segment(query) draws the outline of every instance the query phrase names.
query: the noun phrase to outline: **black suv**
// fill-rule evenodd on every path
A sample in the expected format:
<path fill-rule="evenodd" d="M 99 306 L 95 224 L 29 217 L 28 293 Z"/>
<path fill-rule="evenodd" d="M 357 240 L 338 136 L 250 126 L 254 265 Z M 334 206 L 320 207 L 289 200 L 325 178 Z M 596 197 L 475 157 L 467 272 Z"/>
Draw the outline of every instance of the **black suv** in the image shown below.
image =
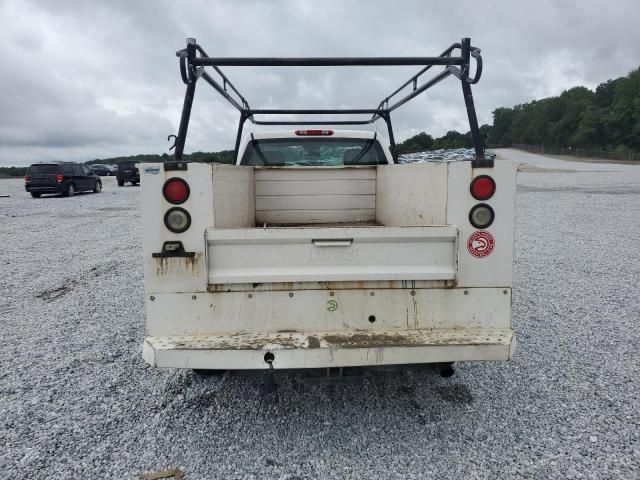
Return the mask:
<path fill-rule="evenodd" d="M 133 185 L 139 184 L 140 180 L 139 170 L 133 161 L 122 161 L 118 163 L 118 170 L 116 175 L 117 179 L 118 186 L 124 186 L 124 182 L 129 182 Z"/>
<path fill-rule="evenodd" d="M 108 176 L 115 175 L 115 172 L 111 169 L 109 165 L 99 164 L 92 164 L 89 168 L 94 171 L 97 175 L 102 176 Z"/>
<path fill-rule="evenodd" d="M 103 187 L 99 176 L 86 166 L 77 163 L 67 162 L 61 162 L 59 163 L 44 163 L 34 164 L 30 166 L 25 177 L 25 190 L 30 193 L 32 197 L 37 198 L 44 194 L 61 194 L 67 196 L 73 196 L 76 192 L 89 191 L 99 193 Z"/>

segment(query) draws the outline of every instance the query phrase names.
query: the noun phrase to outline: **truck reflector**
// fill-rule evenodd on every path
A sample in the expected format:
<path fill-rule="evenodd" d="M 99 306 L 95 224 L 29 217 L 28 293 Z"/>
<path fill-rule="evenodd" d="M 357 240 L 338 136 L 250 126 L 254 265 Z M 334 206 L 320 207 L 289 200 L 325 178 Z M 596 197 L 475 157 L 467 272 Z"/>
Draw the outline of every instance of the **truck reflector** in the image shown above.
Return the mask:
<path fill-rule="evenodd" d="M 182 233 L 186 231 L 190 226 L 191 222 L 191 218 L 189 213 L 185 209 L 178 207 L 173 207 L 166 212 L 164 216 L 164 221 L 165 225 L 171 232 L 176 233 Z"/>
<path fill-rule="evenodd" d="M 494 220 L 494 211 L 489 205 L 485 204 L 476 204 L 471 210 L 469 214 L 469 221 L 475 228 L 482 229 L 488 228 L 492 224 Z"/>
<path fill-rule="evenodd" d="M 169 202 L 173 204 L 183 204 L 189 197 L 190 193 L 190 189 L 186 181 L 181 178 L 174 177 L 167 180 L 164 185 L 162 190 L 164 198 Z"/>
<path fill-rule="evenodd" d="M 481 175 L 474 178 L 471 183 L 470 187 L 470 191 L 472 195 L 476 200 L 480 200 L 482 201 L 487 200 L 492 197 L 495 192 L 496 188 L 496 184 L 492 177 L 485 175 Z"/>

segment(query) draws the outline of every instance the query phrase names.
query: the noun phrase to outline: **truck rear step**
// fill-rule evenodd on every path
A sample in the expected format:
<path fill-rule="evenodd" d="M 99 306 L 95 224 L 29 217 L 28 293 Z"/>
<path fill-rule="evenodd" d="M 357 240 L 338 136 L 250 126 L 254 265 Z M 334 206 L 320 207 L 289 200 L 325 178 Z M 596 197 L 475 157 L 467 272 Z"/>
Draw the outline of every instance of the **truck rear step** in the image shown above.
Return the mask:
<path fill-rule="evenodd" d="M 154 367 L 210 368 L 214 364 L 216 369 L 269 369 L 265 356 L 273 354 L 273 366 L 277 369 L 363 366 L 486 360 L 509 360 L 515 348 L 515 338 L 512 329 L 424 329 L 426 330 L 313 332 L 261 333 L 243 333 L 215 335 L 146 337 L 143 347 L 143 358 Z"/>

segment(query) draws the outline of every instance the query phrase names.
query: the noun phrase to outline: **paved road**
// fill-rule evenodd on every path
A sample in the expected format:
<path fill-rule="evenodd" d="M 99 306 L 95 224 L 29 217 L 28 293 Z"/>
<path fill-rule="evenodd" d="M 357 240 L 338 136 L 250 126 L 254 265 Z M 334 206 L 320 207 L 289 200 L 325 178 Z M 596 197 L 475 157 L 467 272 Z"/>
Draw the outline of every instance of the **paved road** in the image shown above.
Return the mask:
<path fill-rule="evenodd" d="M 139 187 L 119 188 L 108 178 L 102 194 L 33 200 L 23 192 L 21 180 L 0 180 L 0 193 L 12 194 L 0 202 L 0 470 L 10 478 L 132 478 L 144 471 L 179 465 L 193 478 L 640 478 L 639 298 L 640 258 L 640 167 L 569 163 L 514 151 L 500 151 L 499 155 L 542 167 L 581 170 L 576 173 L 519 173 L 514 296 L 514 325 L 519 337 L 519 350 L 513 363 L 461 364 L 451 380 L 423 374 L 371 375 L 363 386 L 311 387 L 294 377 L 283 380 L 277 398 L 265 399 L 258 389 L 259 379 L 196 377 L 190 372 L 149 369 L 139 357 L 144 324 Z"/>

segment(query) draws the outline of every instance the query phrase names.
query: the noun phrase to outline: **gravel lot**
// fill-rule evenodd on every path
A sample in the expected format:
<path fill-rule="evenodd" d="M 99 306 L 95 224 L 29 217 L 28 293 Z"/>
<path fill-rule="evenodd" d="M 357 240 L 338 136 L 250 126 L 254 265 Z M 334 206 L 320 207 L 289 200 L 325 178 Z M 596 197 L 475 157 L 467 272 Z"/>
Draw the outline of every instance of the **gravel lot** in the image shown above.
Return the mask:
<path fill-rule="evenodd" d="M 135 478 L 143 472 L 180 465 L 187 478 L 640 478 L 639 298 L 640 258 L 640 166 L 573 163 L 512 151 L 498 153 L 545 169 L 519 174 L 513 322 L 519 337 L 519 350 L 513 363 L 461 364 L 451 380 L 428 374 L 371 374 L 363 386 L 308 386 L 295 376 L 284 379 L 275 398 L 262 397 L 258 378 L 201 378 L 188 371 L 166 371 L 147 368 L 140 356 L 144 317 L 139 187 L 116 188 L 113 178 L 104 179 L 104 192 L 67 198 L 32 199 L 24 192 L 22 180 L 0 180 L 0 208 L 0 470 L 9 478 Z M 548 171 L 554 168 L 578 170 L 573 173 Z"/>

